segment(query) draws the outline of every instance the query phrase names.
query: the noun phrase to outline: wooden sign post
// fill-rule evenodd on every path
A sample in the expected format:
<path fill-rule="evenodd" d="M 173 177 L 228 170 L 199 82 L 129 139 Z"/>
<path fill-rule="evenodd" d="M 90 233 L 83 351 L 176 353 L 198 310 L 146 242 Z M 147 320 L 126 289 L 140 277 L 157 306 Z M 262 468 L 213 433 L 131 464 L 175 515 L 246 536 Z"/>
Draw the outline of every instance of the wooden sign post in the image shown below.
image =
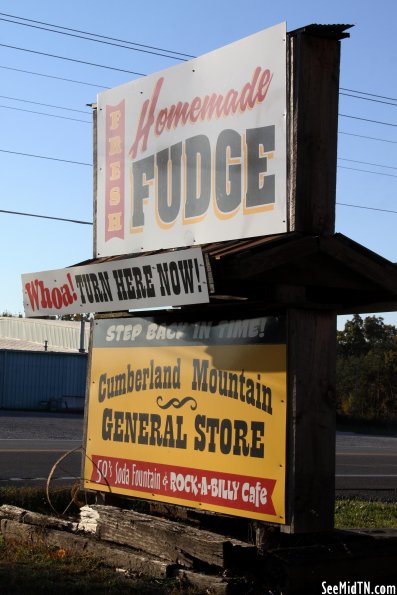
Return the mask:
<path fill-rule="evenodd" d="M 287 451 L 288 455 L 287 504 L 289 512 L 289 524 L 283 529 L 287 532 L 320 531 L 333 528 L 335 490 L 335 381 L 336 359 L 336 310 L 329 310 L 289 308 L 287 312 L 288 328 L 287 336 L 288 352 L 288 391 L 289 411 Z M 313 25 L 288 35 L 288 52 L 289 100 L 288 104 L 289 154 L 288 194 L 289 200 L 289 230 L 308 235 L 325 236 L 334 234 L 335 212 L 340 47 L 340 39 L 349 35 L 344 32 L 345 26 L 325 27 Z"/>

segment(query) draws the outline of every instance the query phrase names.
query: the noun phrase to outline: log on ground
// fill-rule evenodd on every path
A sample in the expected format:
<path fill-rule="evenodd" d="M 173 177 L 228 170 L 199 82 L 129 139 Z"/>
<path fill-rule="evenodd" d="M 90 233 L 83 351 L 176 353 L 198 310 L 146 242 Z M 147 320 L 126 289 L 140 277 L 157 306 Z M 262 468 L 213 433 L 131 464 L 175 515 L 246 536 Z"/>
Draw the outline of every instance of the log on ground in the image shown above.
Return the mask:
<path fill-rule="evenodd" d="M 129 546 L 135 549 L 154 554 L 160 558 L 179 565 L 188 569 L 199 569 L 207 566 L 220 569 L 238 568 L 243 569 L 252 565 L 257 559 L 257 551 L 254 545 L 211 532 L 199 529 L 183 524 L 129 510 L 125 510 L 110 506 L 95 505 L 83 507 L 80 512 L 81 518 L 79 525 L 80 530 L 89 531 L 101 539 Z"/>

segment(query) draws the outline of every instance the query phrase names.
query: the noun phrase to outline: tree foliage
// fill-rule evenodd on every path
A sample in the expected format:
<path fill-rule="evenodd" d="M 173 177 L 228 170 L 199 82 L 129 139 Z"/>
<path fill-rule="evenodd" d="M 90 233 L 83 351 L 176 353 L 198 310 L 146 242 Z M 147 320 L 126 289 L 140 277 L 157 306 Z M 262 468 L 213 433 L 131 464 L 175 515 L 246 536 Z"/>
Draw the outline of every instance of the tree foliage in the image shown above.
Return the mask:
<path fill-rule="evenodd" d="M 357 313 L 352 319 L 346 322 L 344 330 L 337 332 L 338 351 L 337 368 L 337 397 L 338 413 L 344 415 L 365 420 L 384 421 L 397 421 L 397 330 L 395 326 L 385 324 L 382 317 L 370 316 L 363 319 Z"/>

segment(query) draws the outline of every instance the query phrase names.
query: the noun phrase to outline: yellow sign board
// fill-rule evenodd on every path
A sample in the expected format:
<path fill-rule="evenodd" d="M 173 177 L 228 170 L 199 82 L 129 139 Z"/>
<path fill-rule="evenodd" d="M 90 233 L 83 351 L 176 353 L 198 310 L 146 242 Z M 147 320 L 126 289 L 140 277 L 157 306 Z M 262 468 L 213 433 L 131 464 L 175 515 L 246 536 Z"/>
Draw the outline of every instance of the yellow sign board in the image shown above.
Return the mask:
<path fill-rule="evenodd" d="M 94 324 L 87 425 L 85 441 L 86 453 L 84 476 L 85 488 L 193 507 L 281 524 L 285 523 L 286 371 L 285 321 L 281 318 L 265 317 L 240 320 L 211 320 L 188 322 L 166 318 L 133 318 L 97 320 Z"/>

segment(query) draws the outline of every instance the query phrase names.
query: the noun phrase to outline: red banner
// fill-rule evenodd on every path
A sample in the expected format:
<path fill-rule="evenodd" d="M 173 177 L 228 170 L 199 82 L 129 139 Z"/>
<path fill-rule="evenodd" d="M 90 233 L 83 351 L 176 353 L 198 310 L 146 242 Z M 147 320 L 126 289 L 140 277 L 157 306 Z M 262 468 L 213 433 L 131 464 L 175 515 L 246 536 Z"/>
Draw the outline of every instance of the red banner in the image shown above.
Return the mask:
<path fill-rule="evenodd" d="M 106 158 L 106 181 L 105 186 L 106 190 L 105 207 L 105 237 L 106 241 L 114 237 L 124 238 L 124 210 L 125 200 L 124 182 L 125 178 L 124 174 L 125 136 L 125 103 L 123 99 L 117 106 L 106 105 L 106 146 L 105 150 Z"/>
<path fill-rule="evenodd" d="M 158 495 L 163 497 L 207 503 L 213 505 L 264 514 L 276 515 L 272 499 L 276 480 L 245 476 L 162 464 L 96 455 L 92 455 L 93 469 L 90 481 L 99 485 L 104 485 L 109 487 L 122 488 L 138 492 L 149 493 L 153 496 Z"/>

